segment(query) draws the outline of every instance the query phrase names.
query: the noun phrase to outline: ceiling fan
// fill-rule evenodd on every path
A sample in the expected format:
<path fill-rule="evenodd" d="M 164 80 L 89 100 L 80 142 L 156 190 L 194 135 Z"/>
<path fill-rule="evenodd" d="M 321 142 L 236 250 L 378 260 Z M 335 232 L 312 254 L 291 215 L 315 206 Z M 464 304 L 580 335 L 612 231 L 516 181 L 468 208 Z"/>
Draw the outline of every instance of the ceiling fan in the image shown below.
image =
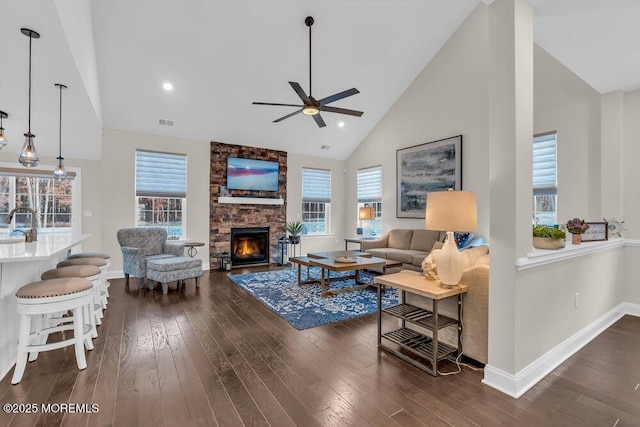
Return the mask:
<path fill-rule="evenodd" d="M 305 24 L 309 29 L 309 93 L 308 97 L 298 82 L 288 82 L 303 102 L 303 105 L 278 103 L 252 102 L 255 105 L 284 106 L 299 107 L 300 109 L 273 121 L 276 123 L 300 113 L 311 116 L 319 127 L 325 127 L 326 125 L 320 114 L 321 111 L 335 113 L 350 115 L 360 117 L 364 112 L 353 110 L 329 106 L 327 105 L 339 100 L 360 93 L 355 87 L 318 100 L 312 96 L 312 91 L 311 48 L 311 27 L 314 22 L 313 17 L 309 16 L 305 20 Z"/>

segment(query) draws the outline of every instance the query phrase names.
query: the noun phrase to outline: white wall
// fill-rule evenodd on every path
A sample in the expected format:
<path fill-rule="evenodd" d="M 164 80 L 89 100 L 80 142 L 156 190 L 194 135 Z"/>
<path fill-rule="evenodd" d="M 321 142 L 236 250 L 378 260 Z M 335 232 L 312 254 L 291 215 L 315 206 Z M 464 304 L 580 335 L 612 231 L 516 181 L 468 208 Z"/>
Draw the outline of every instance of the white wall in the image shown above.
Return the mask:
<path fill-rule="evenodd" d="M 287 221 L 301 220 L 302 196 L 302 168 L 306 167 L 331 170 L 331 217 L 330 234 L 325 236 L 302 236 L 301 247 L 297 248 L 303 254 L 310 252 L 336 250 L 344 249 L 345 223 L 345 190 L 347 186 L 345 178 L 345 162 L 340 160 L 327 159 L 288 153 L 287 160 Z"/>
<path fill-rule="evenodd" d="M 623 113 L 623 121 L 624 125 L 623 130 L 624 137 L 622 162 L 623 170 L 623 180 L 620 184 L 622 188 L 623 200 L 623 208 L 622 217 L 617 219 L 625 220 L 625 227 L 629 230 L 624 233 L 625 237 L 636 239 L 640 239 L 640 168 L 637 161 L 640 159 L 640 90 L 633 91 L 624 93 Z"/>
<path fill-rule="evenodd" d="M 122 272 L 122 256 L 116 237 L 117 229 L 135 227 L 136 210 L 135 187 L 135 149 L 144 149 L 185 154 L 187 155 L 187 180 L 186 221 L 187 239 L 203 242 L 205 246 L 200 248 L 197 257 L 203 260 L 203 265 L 209 265 L 209 184 L 210 162 L 210 143 L 125 131 L 109 129 L 104 129 L 102 135 L 102 161 L 100 167 L 100 175 L 99 196 L 102 200 L 103 211 L 102 233 L 102 249 L 112 255 L 111 272 Z"/>
<path fill-rule="evenodd" d="M 382 229 L 383 233 L 395 228 L 424 228 L 424 219 L 396 218 L 396 150 L 457 135 L 463 134 L 463 170 L 462 183 L 463 189 L 477 191 L 478 207 L 478 230 L 476 234 L 489 239 L 488 170 L 488 111 L 486 103 L 488 94 L 487 73 L 487 35 L 486 6 L 482 3 L 467 19 L 429 64 L 416 78 L 371 132 L 346 160 L 347 169 L 346 178 L 348 185 L 345 189 L 346 211 L 345 231 L 352 236 L 357 225 L 357 170 L 366 167 L 381 165 L 383 184 Z"/>

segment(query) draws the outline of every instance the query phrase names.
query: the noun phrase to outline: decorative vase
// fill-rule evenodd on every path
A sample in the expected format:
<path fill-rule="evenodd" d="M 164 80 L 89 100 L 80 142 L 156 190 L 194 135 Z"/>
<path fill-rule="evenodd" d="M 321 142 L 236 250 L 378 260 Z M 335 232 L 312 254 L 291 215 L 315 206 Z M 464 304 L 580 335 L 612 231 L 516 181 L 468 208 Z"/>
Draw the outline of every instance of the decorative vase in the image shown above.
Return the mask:
<path fill-rule="evenodd" d="M 572 244 L 577 245 L 581 244 L 582 240 L 582 235 L 578 233 L 576 234 L 572 234 Z"/>
<path fill-rule="evenodd" d="M 541 249 L 549 249 L 553 250 L 560 249 L 565 247 L 565 239 L 554 238 L 546 237 L 533 237 L 533 247 Z"/>

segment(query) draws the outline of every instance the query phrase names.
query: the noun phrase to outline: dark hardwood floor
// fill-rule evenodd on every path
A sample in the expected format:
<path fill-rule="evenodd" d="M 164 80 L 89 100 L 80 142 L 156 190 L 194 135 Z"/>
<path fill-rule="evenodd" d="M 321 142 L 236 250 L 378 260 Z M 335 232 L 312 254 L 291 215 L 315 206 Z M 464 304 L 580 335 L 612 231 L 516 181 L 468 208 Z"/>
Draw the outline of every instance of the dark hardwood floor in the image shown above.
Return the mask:
<path fill-rule="evenodd" d="M 464 367 L 460 374 L 435 378 L 376 348 L 376 316 L 372 315 L 299 332 L 227 279 L 223 272 L 206 272 L 198 291 L 191 280 L 184 291 L 176 291 L 174 284 L 166 297 L 161 292 L 135 289 L 135 279 L 127 293 L 123 280 L 111 280 L 109 305 L 93 351 L 87 353 L 88 369 L 77 371 L 72 347 L 41 354 L 37 361 L 28 365 L 22 382 L 14 387 L 10 383 L 12 371 L 0 382 L 0 403 L 35 404 L 51 403 L 96 404 L 99 411 L 74 413 L 56 411 L 14 415 L 0 410 L 0 426 L 62 425 L 119 426 L 318 426 L 523 426 L 640 426 L 640 318 L 626 316 L 571 358 L 517 401 L 482 384 L 482 373 Z M 449 363 L 440 370 L 453 370 L 455 366 Z"/>

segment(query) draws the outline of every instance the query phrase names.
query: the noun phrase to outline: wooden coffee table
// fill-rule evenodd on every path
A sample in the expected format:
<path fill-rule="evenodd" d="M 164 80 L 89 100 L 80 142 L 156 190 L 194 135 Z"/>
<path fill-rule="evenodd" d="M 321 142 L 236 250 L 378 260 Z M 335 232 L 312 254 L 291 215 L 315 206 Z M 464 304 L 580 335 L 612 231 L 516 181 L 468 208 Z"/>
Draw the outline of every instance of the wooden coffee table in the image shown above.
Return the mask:
<path fill-rule="evenodd" d="M 387 260 L 371 256 L 371 254 L 355 251 L 333 251 L 327 252 L 311 253 L 307 255 L 309 265 L 316 266 L 321 268 L 321 277 L 320 279 L 322 296 L 332 296 L 338 293 L 352 291 L 372 286 L 359 280 L 359 274 L 360 270 L 382 267 L 385 268 Z M 338 272 L 351 271 L 355 273 L 351 276 L 341 276 L 340 280 L 353 278 L 355 281 L 355 285 L 348 288 L 330 290 L 330 271 Z M 354 262 L 337 262 L 335 258 L 346 257 L 354 257 Z M 325 270 L 328 272 L 325 279 Z"/>

